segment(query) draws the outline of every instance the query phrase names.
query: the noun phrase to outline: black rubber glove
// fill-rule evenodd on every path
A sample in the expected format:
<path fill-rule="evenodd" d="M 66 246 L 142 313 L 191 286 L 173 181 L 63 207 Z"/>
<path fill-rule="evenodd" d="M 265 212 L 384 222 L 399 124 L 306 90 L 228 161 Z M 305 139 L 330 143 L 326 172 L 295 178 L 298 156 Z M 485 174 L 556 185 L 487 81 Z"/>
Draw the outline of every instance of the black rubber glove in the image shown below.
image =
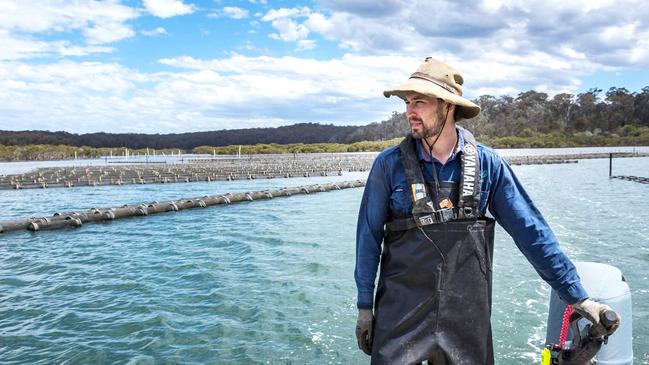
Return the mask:
<path fill-rule="evenodd" d="M 372 337 L 373 315 L 372 310 L 368 309 L 359 309 L 359 310 L 356 328 L 356 335 L 359 349 L 368 355 L 371 355 Z"/>

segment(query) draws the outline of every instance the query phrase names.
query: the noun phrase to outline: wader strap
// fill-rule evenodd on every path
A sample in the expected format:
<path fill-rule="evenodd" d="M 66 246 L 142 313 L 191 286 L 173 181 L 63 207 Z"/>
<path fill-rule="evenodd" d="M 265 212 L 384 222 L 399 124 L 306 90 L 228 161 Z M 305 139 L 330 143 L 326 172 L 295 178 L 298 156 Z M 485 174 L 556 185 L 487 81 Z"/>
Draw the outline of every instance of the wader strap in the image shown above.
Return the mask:
<path fill-rule="evenodd" d="M 426 185 L 417 156 L 415 141 L 410 133 L 400 144 L 399 146 L 401 154 L 401 160 L 404 167 L 407 181 L 410 185 L 409 187 L 413 204 L 418 200 L 424 198 L 428 195 L 426 191 Z"/>
<path fill-rule="evenodd" d="M 410 186 L 411 199 L 413 207 L 412 212 L 413 217 L 420 226 L 448 221 L 455 218 L 454 216 L 448 216 L 448 212 L 443 218 L 446 220 L 440 221 L 442 217 L 437 213 L 440 211 L 435 209 L 434 204 L 428 192 L 416 151 L 415 141 L 410 133 L 400 144 L 401 160 L 404 167 L 407 181 Z M 448 209 L 452 215 L 456 214 L 452 210 Z"/>
<path fill-rule="evenodd" d="M 480 192 L 481 188 L 480 161 L 474 136 L 470 132 L 463 128 L 457 127 L 464 137 L 464 144 L 461 157 L 462 167 L 461 180 L 459 189 L 458 210 L 457 214 L 459 219 L 466 218 L 477 218 L 481 216 L 480 209 Z"/>

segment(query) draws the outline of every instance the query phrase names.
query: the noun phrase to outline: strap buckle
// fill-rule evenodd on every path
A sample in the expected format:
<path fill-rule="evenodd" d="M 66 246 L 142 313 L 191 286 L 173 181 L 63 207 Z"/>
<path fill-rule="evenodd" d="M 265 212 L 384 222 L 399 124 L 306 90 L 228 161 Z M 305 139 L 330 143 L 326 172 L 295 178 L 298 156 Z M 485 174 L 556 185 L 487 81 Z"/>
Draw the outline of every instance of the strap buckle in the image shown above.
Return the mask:
<path fill-rule="evenodd" d="M 445 208 L 438 210 L 434 211 L 430 214 L 418 217 L 416 220 L 419 226 L 423 226 L 438 223 L 445 223 L 456 219 L 456 215 L 453 209 Z"/>
<path fill-rule="evenodd" d="M 439 221 L 444 223 L 452 220 L 456 219 L 456 215 L 454 210 L 449 208 L 444 208 L 439 210 L 435 211 L 435 214 L 439 216 Z"/>
<path fill-rule="evenodd" d="M 424 216 L 418 217 L 417 221 L 419 226 L 423 226 L 432 224 L 436 223 L 433 214 L 429 214 Z"/>

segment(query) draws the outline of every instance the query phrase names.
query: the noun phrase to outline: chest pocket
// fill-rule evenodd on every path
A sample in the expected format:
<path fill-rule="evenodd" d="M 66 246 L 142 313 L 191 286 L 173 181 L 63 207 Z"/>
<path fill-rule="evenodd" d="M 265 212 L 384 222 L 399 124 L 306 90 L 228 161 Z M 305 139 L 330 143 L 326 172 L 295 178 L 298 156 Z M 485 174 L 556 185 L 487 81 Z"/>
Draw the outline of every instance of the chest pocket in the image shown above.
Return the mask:
<path fill-rule="evenodd" d="M 393 218 L 403 218 L 407 217 L 411 215 L 412 208 L 412 204 L 409 192 L 407 188 L 403 186 L 399 185 L 395 186 L 391 194 L 390 201 L 390 213 Z"/>

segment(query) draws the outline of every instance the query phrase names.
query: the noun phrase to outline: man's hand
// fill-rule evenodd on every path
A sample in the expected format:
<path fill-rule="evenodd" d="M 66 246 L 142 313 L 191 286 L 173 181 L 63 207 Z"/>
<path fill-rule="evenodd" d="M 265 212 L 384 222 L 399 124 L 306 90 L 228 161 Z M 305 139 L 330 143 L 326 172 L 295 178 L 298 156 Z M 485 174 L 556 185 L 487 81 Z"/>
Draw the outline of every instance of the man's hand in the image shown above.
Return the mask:
<path fill-rule="evenodd" d="M 584 300 L 573 305 L 574 310 L 592 323 L 595 324 L 600 324 L 600 317 L 607 311 L 613 311 L 608 305 L 600 303 L 588 298 Z M 606 330 L 610 333 L 614 332 L 619 326 L 620 319 L 616 312 L 616 318 L 613 322 L 612 326 Z"/>
<path fill-rule="evenodd" d="M 359 309 L 359 310 L 356 328 L 356 335 L 359 349 L 368 355 L 371 355 L 372 334 L 373 318 L 373 314 L 371 309 Z"/>

